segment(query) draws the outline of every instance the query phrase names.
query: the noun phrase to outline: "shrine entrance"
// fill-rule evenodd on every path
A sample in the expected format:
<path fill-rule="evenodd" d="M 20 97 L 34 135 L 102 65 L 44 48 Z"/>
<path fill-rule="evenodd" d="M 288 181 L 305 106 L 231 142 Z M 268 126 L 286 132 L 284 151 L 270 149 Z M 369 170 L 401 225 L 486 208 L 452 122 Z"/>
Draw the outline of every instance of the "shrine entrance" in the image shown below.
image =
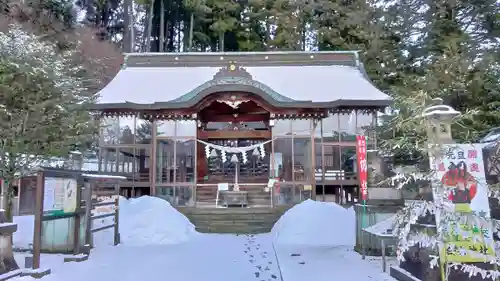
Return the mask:
<path fill-rule="evenodd" d="M 266 151 L 271 151 L 271 132 L 269 126 L 269 112 L 250 99 L 237 99 L 235 95 L 223 100 L 216 100 L 199 112 L 198 144 L 197 179 L 198 184 L 237 183 L 242 186 L 256 184 L 266 184 L 270 175 L 270 156 Z"/>
<path fill-rule="evenodd" d="M 270 158 L 268 154 L 262 155 L 260 148 L 256 147 L 242 153 L 227 153 L 223 156 L 224 152 L 215 148 L 210 150 L 209 157 L 205 155 L 206 163 L 200 163 L 198 173 L 198 183 L 236 183 L 240 184 L 267 183 L 269 178 Z M 227 148 L 241 148 L 254 146 L 264 144 L 264 152 L 266 147 L 271 147 L 268 139 L 210 139 L 205 141 L 206 143 Z"/>

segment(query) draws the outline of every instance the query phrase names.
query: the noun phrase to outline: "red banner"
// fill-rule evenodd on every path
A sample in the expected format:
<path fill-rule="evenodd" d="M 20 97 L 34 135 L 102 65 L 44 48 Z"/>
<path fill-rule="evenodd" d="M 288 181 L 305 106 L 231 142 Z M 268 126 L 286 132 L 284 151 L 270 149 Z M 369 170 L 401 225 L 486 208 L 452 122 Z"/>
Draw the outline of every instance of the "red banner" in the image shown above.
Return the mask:
<path fill-rule="evenodd" d="M 360 187 L 361 196 L 361 200 L 366 201 L 367 199 L 367 181 L 368 177 L 367 168 L 367 159 L 366 161 L 367 150 L 366 137 L 358 135 L 356 137 L 356 156 L 358 175 Z"/>

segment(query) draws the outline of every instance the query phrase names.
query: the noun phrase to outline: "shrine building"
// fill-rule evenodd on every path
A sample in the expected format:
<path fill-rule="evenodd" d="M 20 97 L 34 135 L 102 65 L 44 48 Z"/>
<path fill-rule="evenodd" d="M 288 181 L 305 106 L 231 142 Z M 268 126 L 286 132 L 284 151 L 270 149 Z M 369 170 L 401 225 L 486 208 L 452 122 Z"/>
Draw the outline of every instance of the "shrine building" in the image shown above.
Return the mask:
<path fill-rule="evenodd" d="M 356 52 L 261 52 L 257 53 L 135 53 L 126 55 L 123 67 L 113 80 L 100 92 L 100 101 L 92 109 L 99 113 L 102 125 L 100 134 L 99 171 L 127 176 L 128 181 L 122 184 L 122 195 L 129 197 L 152 195 L 168 199 L 174 206 L 206 207 L 217 206 L 218 190 L 229 192 L 233 190 L 245 193 L 248 206 L 267 206 L 296 203 L 308 198 L 327 201 L 355 201 L 359 193 L 355 161 L 355 135 L 366 134 L 368 141 L 368 149 L 376 149 L 377 143 L 376 136 L 366 129 L 377 122 L 377 114 L 392 103 L 390 97 L 376 88 L 369 79 Z M 269 187 L 270 179 L 275 179 L 278 183 Z"/>

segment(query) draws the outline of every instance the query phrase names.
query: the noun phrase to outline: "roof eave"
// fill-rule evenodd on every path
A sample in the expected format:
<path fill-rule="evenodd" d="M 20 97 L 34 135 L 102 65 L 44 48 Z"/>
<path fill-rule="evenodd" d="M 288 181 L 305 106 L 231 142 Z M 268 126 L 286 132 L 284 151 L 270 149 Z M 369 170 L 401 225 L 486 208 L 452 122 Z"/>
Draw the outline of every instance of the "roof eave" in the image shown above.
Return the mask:
<path fill-rule="evenodd" d="M 356 109 L 359 108 L 384 108 L 393 104 L 393 100 L 347 100 L 339 100 L 328 102 L 297 101 L 293 102 L 284 102 L 270 101 L 271 105 L 281 108 L 310 108 L 325 109 L 348 108 Z M 181 109 L 187 109 L 193 106 L 193 101 L 187 101 L 185 102 L 174 103 L 166 102 L 160 102 L 149 104 L 142 104 L 126 102 L 122 103 L 106 103 L 96 104 L 90 107 L 90 110 L 95 111 L 106 111 L 110 110 L 129 111 L 158 110 Z"/>

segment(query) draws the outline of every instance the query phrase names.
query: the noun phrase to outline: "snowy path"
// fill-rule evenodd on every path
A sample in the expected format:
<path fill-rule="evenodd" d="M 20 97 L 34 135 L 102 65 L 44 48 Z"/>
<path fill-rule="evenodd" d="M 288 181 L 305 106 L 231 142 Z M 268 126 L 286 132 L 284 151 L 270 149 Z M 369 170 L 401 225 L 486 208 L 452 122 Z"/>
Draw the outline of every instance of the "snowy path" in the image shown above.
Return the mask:
<path fill-rule="evenodd" d="M 285 245 L 280 245 L 276 246 L 279 262 L 284 281 L 302 281 L 306 280 L 325 281 L 344 281 L 348 280 L 359 281 L 396 281 L 387 274 L 382 273 L 381 267 L 377 267 L 372 263 L 362 260 L 359 254 L 350 249 L 343 247 L 305 247 Z"/>
<path fill-rule="evenodd" d="M 107 281 L 111 280 L 130 281 L 182 280 L 187 281 L 223 281 L 227 280 L 252 281 L 281 281 L 274 253 L 269 235 L 250 236 L 242 235 L 199 235 L 188 242 L 175 245 L 127 246 L 109 247 L 98 249 L 92 253 L 91 258 L 87 261 L 79 263 L 71 263 L 53 268 L 53 273 L 42 279 L 46 281 L 61 281 L 65 280 L 78 281 Z M 21 280 L 32 280 L 24 276 Z"/>

